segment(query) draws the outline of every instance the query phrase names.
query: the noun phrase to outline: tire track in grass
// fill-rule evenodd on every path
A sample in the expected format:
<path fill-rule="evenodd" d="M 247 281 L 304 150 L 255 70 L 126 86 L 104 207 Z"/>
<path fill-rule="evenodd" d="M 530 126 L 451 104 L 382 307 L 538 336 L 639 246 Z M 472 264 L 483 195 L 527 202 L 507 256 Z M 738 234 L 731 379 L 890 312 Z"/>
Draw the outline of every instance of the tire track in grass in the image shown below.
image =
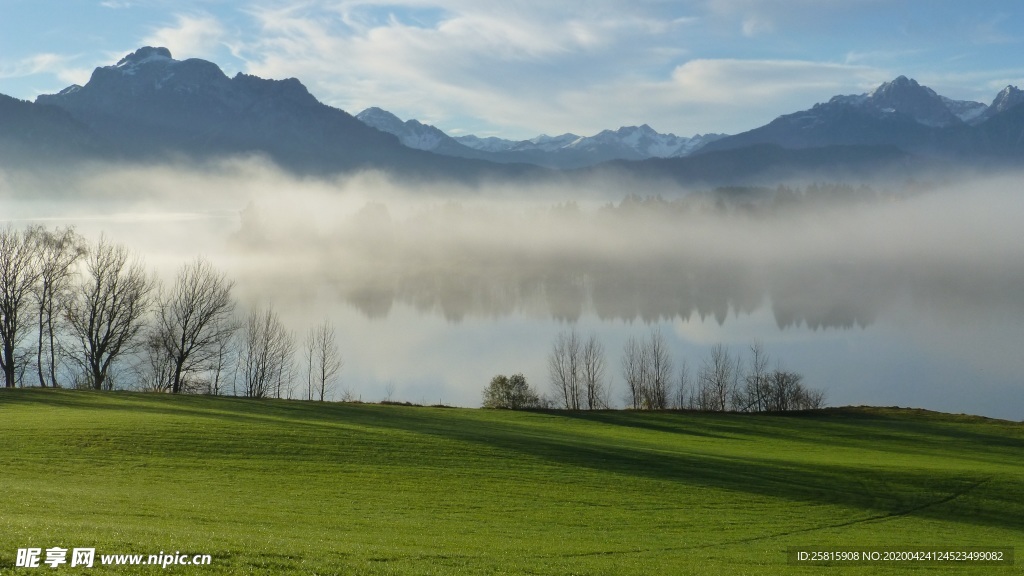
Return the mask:
<path fill-rule="evenodd" d="M 796 535 L 877 522 L 884 522 L 907 516 L 920 511 L 947 503 L 957 499 L 980 487 L 990 481 L 993 477 L 987 477 L 945 497 L 903 510 L 856 519 L 843 522 L 823 525 L 775 533 L 747 538 L 736 539 L 700 545 L 627 550 L 591 552 L 541 556 L 538 558 L 553 557 L 565 558 L 637 554 L 643 554 L 655 552 L 665 552 L 699 550 L 764 541 Z"/>

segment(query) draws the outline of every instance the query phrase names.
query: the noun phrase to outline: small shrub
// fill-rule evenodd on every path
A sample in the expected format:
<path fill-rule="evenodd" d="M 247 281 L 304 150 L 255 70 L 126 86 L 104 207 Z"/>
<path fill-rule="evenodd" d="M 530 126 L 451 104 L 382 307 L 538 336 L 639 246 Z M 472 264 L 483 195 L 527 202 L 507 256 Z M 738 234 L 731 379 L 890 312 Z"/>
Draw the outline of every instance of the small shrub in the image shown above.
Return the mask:
<path fill-rule="evenodd" d="M 541 402 L 537 393 L 527 383 L 525 377 L 521 374 L 515 374 L 511 376 L 497 375 L 483 391 L 483 408 L 525 409 L 540 407 Z"/>

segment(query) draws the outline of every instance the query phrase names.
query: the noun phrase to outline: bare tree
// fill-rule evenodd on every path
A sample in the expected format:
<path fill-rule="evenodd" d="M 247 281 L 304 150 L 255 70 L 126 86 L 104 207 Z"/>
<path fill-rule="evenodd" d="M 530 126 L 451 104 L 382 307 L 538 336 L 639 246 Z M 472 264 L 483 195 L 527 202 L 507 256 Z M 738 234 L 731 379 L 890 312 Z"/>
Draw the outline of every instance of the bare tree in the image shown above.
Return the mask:
<path fill-rule="evenodd" d="M 324 402 L 328 390 L 332 385 L 333 381 L 343 366 L 343 360 L 337 343 L 335 328 L 326 318 L 322 323 L 310 329 L 306 338 L 307 384 L 307 400 L 316 398 Z"/>
<path fill-rule="evenodd" d="M 174 394 L 182 391 L 185 380 L 193 373 L 213 370 L 222 366 L 224 349 L 237 327 L 231 320 L 235 305 L 231 293 L 234 283 L 226 278 L 225 274 L 216 271 L 210 263 L 201 257 L 182 267 L 172 288 L 159 299 L 156 330 L 160 344 L 172 363 L 170 390 Z"/>
<path fill-rule="evenodd" d="M 743 379 L 745 385 L 742 391 L 738 394 L 737 409 L 744 411 L 762 411 L 766 409 L 769 384 L 768 364 L 769 360 L 768 356 L 760 342 L 756 342 L 751 345 L 750 367 Z"/>
<path fill-rule="evenodd" d="M 737 384 L 737 367 L 732 355 L 723 344 L 716 344 L 711 351 L 710 358 L 705 360 L 699 375 L 700 388 L 697 399 L 699 409 L 713 411 L 725 411 L 729 409 Z"/>
<path fill-rule="evenodd" d="M 678 377 L 678 386 L 676 390 L 673 406 L 678 409 L 683 409 L 688 407 L 692 408 L 691 401 L 691 388 L 688 364 L 685 359 L 680 362 Z"/>
<path fill-rule="evenodd" d="M 95 389 L 111 388 L 108 378 L 112 364 L 122 355 L 128 353 L 137 345 L 145 316 L 150 308 L 154 282 L 146 273 L 140 261 L 132 258 L 126 247 L 110 243 L 103 236 L 90 251 L 86 259 L 86 276 L 65 312 L 72 333 L 78 342 L 81 354 L 79 359 L 85 370 L 88 384 Z"/>
<path fill-rule="evenodd" d="M 306 372 L 307 380 L 305 400 L 312 400 L 314 396 L 314 382 L 316 370 L 314 365 L 315 363 L 315 348 L 316 328 L 310 328 L 306 335 L 304 355 L 306 363 Z"/>
<path fill-rule="evenodd" d="M 586 399 L 585 408 L 589 410 L 608 408 L 607 390 L 604 382 L 605 370 L 604 347 L 592 332 L 582 349 L 582 376 Z"/>
<path fill-rule="evenodd" d="M 233 345 L 235 332 L 237 331 L 237 324 L 233 318 L 224 318 L 217 321 L 230 324 L 230 333 L 225 337 L 217 339 L 216 350 L 209 363 L 210 375 L 209 387 L 207 391 L 209 394 L 218 395 L 221 393 L 221 389 L 224 373 L 227 368 Z M 218 328 L 218 330 L 224 330 L 224 328 Z"/>
<path fill-rule="evenodd" d="M 292 398 L 292 385 L 295 374 L 295 370 L 294 357 L 296 349 L 296 342 L 294 333 L 286 330 L 282 328 L 277 348 L 277 354 L 276 363 L 277 369 L 275 374 L 274 393 L 274 398 Z"/>
<path fill-rule="evenodd" d="M 647 347 L 631 335 L 624 347 L 622 362 L 622 374 L 627 386 L 628 401 L 633 409 L 643 409 L 644 400 L 646 376 L 649 371 L 649 360 Z"/>
<path fill-rule="evenodd" d="M 58 387 L 57 373 L 60 348 L 57 337 L 62 311 L 71 297 L 72 280 L 76 274 L 75 264 L 86 254 L 87 249 L 84 239 L 75 232 L 74 228 L 69 226 L 51 232 L 42 227 L 35 227 L 30 234 L 35 237 L 38 262 L 38 280 L 34 291 L 38 314 L 38 333 L 35 362 L 40 386 Z"/>
<path fill-rule="evenodd" d="M 767 409 L 771 411 L 784 411 L 796 409 L 796 399 L 802 386 L 802 377 L 798 374 L 778 368 L 770 374 L 770 388 L 768 399 Z"/>
<path fill-rule="evenodd" d="M 652 329 L 646 344 L 647 370 L 645 374 L 643 390 L 643 404 L 646 409 L 664 409 L 668 408 L 673 369 L 672 362 L 663 334 L 659 329 Z"/>
<path fill-rule="evenodd" d="M 6 387 L 14 387 L 18 381 L 18 374 L 25 372 L 19 369 L 20 361 L 24 360 L 24 354 L 19 354 L 18 347 L 22 340 L 27 326 L 25 321 L 26 305 L 39 276 L 38 260 L 36 256 L 36 239 L 32 230 L 21 231 L 8 226 L 0 231 L 0 368 L 2 368 Z"/>
<path fill-rule="evenodd" d="M 239 369 L 242 379 L 242 392 L 246 397 L 261 398 L 271 396 L 280 396 L 286 380 L 290 375 L 291 355 L 294 350 L 294 337 L 285 328 L 276 312 L 269 306 L 265 309 L 255 308 L 249 313 L 243 331 L 239 362 Z"/>
<path fill-rule="evenodd" d="M 145 338 L 139 360 L 134 366 L 135 388 L 141 391 L 150 392 L 168 392 L 173 378 L 173 363 L 161 341 L 158 332 L 152 330 Z"/>
<path fill-rule="evenodd" d="M 766 410 L 773 411 L 801 410 L 818 409 L 824 406 L 824 391 L 815 389 L 809 389 L 804 386 L 802 376 L 796 373 L 777 368 L 767 376 L 768 385 Z"/>
<path fill-rule="evenodd" d="M 815 410 L 823 408 L 825 405 L 825 394 L 824 390 L 816 389 L 809 389 L 804 387 L 798 402 L 799 409 L 808 410 Z"/>
<path fill-rule="evenodd" d="M 578 333 L 574 328 L 567 332 L 563 331 L 557 337 L 548 360 L 550 377 L 555 394 L 562 402 L 566 410 L 579 410 L 581 402 L 582 366 L 582 347 Z"/>
<path fill-rule="evenodd" d="M 358 401 L 360 397 L 356 395 L 356 391 L 351 388 L 351 386 L 346 385 L 341 388 L 339 397 L 339 401 L 344 402 L 354 402 Z"/>
<path fill-rule="evenodd" d="M 631 336 L 624 347 L 622 363 L 623 376 L 627 385 L 628 401 L 634 409 L 665 409 L 670 406 L 673 368 L 672 361 L 664 336 L 659 329 L 652 329 L 647 339 L 639 340 Z"/>

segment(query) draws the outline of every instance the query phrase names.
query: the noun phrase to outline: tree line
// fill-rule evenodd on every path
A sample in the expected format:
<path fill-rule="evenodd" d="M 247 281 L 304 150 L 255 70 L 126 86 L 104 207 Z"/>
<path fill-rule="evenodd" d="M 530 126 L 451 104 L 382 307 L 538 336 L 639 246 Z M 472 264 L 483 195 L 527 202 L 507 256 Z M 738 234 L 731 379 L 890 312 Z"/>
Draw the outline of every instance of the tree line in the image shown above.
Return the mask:
<path fill-rule="evenodd" d="M 323 401 L 329 398 L 344 364 L 333 325 L 328 319 L 309 329 L 301 343 L 270 305 L 257 306 L 240 315 L 233 293 L 235 283 L 201 256 L 181 266 L 170 285 L 161 283 L 130 250 L 102 236 L 90 244 L 71 227 L 49 229 L 38 225 L 19 230 L 9 225 L 0 230 L 0 367 L 5 387 L 27 386 L 111 389 L 119 386 L 171 393 L 228 393 L 255 398 L 299 396 Z M 639 410 L 686 409 L 713 411 L 776 411 L 817 408 L 824 404 L 824 392 L 804 387 L 801 375 L 778 367 L 770 370 L 768 355 L 760 344 L 752 345 L 746 361 L 723 345 L 714 346 L 693 375 L 685 359 L 675 360 L 661 331 L 654 329 L 643 338 L 629 337 L 622 351 L 619 368 L 625 387 L 625 406 Z M 547 360 L 552 395 L 539 395 L 521 374 L 495 377 L 485 390 L 483 406 L 513 408 L 550 407 L 571 410 L 597 410 L 612 406 L 612 389 L 605 348 L 594 334 L 584 337 L 573 328 L 557 335 Z M 342 390 L 342 400 L 352 395 Z"/>
<path fill-rule="evenodd" d="M 620 360 L 620 374 L 625 387 L 625 406 L 635 410 L 682 409 L 708 411 L 767 412 L 823 408 L 825 397 L 823 390 L 805 387 L 801 374 L 780 367 L 770 368 L 770 359 L 761 343 L 752 343 L 746 360 L 722 344 L 714 345 L 694 373 L 685 359 L 675 360 L 660 329 L 652 329 L 644 338 L 631 336 L 624 345 Z M 548 370 L 551 387 L 550 396 L 544 396 L 528 385 L 521 373 L 510 377 L 496 376 L 484 390 L 484 407 L 513 409 L 546 407 L 570 410 L 607 409 L 611 404 L 611 384 L 608 376 L 604 348 L 593 333 L 584 339 L 574 328 L 558 334 L 548 356 Z"/>
<path fill-rule="evenodd" d="M 28 386 L 112 389 L 124 378 L 140 389 L 176 393 L 229 393 L 256 398 L 292 396 L 305 376 L 305 398 L 325 400 L 338 380 L 343 363 L 333 325 L 327 320 L 309 330 L 302 342 L 302 365 L 295 365 L 299 342 L 271 306 L 256 306 L 239 319 L 233 281 L 201 256 L 181 266 L 171 285 L 161 284 L 127 248 L 104 237 L 90 244 L 71 227 L 48 229 L 39 225 L 20 229 L 8 226 L 0 230 L 0 361 L 5 387 Z"/>

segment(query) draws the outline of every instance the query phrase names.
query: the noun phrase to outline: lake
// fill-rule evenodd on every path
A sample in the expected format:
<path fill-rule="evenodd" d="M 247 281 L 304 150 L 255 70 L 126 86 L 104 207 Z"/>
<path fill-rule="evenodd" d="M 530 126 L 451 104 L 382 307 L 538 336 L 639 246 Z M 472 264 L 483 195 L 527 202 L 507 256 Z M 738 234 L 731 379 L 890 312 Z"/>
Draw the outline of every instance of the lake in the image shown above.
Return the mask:
<path fill-rule="evenodd" d="M 775 366 L 802 373 L 806 386 L 824 389 L 828 405 L 896 405 L 1024 420 L 1024 256 L 1019 228 L 1024 206 L 1014 179 L 967 180 L 911 194 L 861 193 L 852 199 L 804 194 L 788 202 L 714 198 L 683 191 L 659 201 L 628 197 L 620 188 L 594 194 L 556 188 L 520 191 L 508 186 L 469 191 L 395 184 L 375 175 L 336 181 L 295 180 L 264 167 L 244 165 L 199 172 L 164 167 L 104 169 L 63 177 L 61 197 L 37 192 L 53 183 L 41 177 L 8 174 L 0 182 L 0 220 L 74 226 L 91 239 L 102 233 L 133 248 L 166 281 L 184 261 L 202 253 L 236 280 L 240 311 L 270 302 L 300 342 L 308 328 L 326 318 L 336 325 L 345 364 L 333 397 L 348 389 L 356 398 L 479 406 L 482 389 L 494 375 L 521 372 L 542 392 L 550 392 L 546 364 L 554 339 L 565 329 L 595 335 L 604 346 L 613 404 L 625 404 L 620 360 L 626 339 L 660 330 L 669 343 L 677 367 L 685 362 L 692 382 L 713 345 L 721 343 L 745 358 L 752 343 L 761 342 Z"/>

